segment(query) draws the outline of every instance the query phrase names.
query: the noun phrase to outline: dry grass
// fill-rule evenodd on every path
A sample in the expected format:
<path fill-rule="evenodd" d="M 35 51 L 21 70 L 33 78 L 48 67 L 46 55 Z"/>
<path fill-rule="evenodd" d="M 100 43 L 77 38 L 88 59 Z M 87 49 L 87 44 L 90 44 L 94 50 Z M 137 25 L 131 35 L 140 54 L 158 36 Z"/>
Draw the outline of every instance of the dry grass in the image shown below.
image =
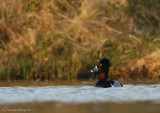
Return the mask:
<path fill-rule="evenodd" d="M 156 51 L 151 54 L 146 56 L 139 59 L 131 60 L 123 63 L 115 67 L 112 67 L 111 70 L 114 71 L 114 69 L 117 69 L 117 73 L 116 71 L 117 76 L 118 76 L 123 79 L 130 79 L 134 80 L 141 79 L 160 79 L 160 70 L 159 72 L 160 66 L 160 55 L 159 57 L 160 52 L 158 51 Z M 110 76 L 113 77 L 114 79 L 114 76 Z"/>
<path fill-rule="evenodd" d="M 39 80 L 44 79 L 53 80 L 58 78 L 63 79 L 67 79 L 88 78 L 87 70 L 91 68 L 96 62 L 100 58 L 106 57 L 110 58 L 114 66 L 122 62 L 129 61 L 136 58 L 140 58 L 149 54 L 160 46 L 159 43 L 159 35 L 151 37 L 143 32 L 135 23 L 135 16 L 130 16 L 131 9 L 127 9 L 133 5 L 130 0 L 118 0 L 114 1 L 108 0 L 78 0 L 80 1 L 72 0 L 65 0 L 61 1 L 57 0 L 43 0 L 39 1 L 33 0 L 7 0 L 3 1 L 0 1 L 0 76 L 1 80 L 12 79 L 10 80 L 19 79 Z M 160 18 L 156 10 L 153 14 L 157 21 Z M 144 15 L 145 20 L 151 19 L 145 16 Z M 116 70 L 112 70 L 113 74 L 116 74 Z M 112 77 L 120 76 L 118 74 Z M 126 78 L 130 78 L 127 74 Z M 149 77 L 153 79 L 157 77 Z M 125 78 L 124 74 L 123 78 Z"/>

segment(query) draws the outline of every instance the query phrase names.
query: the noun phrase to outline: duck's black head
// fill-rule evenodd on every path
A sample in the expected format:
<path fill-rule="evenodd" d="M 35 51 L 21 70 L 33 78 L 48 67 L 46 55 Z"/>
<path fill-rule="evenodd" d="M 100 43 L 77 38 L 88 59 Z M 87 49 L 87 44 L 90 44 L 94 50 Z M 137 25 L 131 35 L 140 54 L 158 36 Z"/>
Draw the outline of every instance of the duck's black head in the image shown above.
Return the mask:
<path fill-rule="evenodd" d="M 110 65 L 110 61 L 108 59 L 104 58 L 105 59 L 100 60 L 97 65 L 98 71 L 102 73 L 107 73 L 108 75 Z"/>
<path fill-rule="evenodd" d="M 110 61 L 108 59 L 104 58 L 105 59 L 101 59 L 97 64 L 97 66 L 95 66 L 95 68 L 90 71 L 93 72 L 97 72 L 97 70 L 100 74 L 100 79 L 103 80 L 107 80 L 108 78 L 108 74 L 110 65 Z"/>

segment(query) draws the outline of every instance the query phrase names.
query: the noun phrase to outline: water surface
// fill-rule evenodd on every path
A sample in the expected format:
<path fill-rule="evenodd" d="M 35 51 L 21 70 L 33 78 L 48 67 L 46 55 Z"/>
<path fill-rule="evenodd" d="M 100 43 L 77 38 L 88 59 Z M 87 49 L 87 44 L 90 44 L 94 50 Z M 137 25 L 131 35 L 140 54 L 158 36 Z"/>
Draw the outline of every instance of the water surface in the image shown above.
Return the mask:
<path fill-rule="evenodd" d="M 101 88 L 93 87 L 94 82 L 63 82 L 62 84 L 57 82 L 37 82 L 39 83 L 31 82 L 23 82 L 19 83 L 15 82 L 10 83 L 2 82 L 0 84 L 0 106 L 1 112 L 8 112 L 21 109 L 30 110 L 25 112 L 31 112 L 35 113 L 36 112 L 41 113 L 46 112 L 52 112 L 59 113 L 57 112 L 66 113 L 78 113 L 83 112 L 88 113 L 99 112 L 118 113 L 128 113 L 126 112 L 135 113 L 160 113 L 159 106 L 160 108 L 160 84 L 156 83 L 157 84 L 150 84 L 146 83 L 142 84 L 124 84 L 124 87 L 114 88 L 116 87 L 108 88 Z"/>
<path fill-rule="evenodd" d="M 154 103 L 160 104 L 160 84 L 142 84 L 138 85 L 124 85 L 123 87 L 99 88 L 87 85 L 73 86 L 30 86 L 26 87 L 22 86 L 4 87 L 0 87 L 0 104 L 10 104 L 19 103 L 38 102 L 46 102 L 50 101 L 68 103 L 77 103 L 75 104 L 84 103 L 104 103 L 108 102 L 123 103 L 131 103 L 141 101 L 150 101 Z"/>

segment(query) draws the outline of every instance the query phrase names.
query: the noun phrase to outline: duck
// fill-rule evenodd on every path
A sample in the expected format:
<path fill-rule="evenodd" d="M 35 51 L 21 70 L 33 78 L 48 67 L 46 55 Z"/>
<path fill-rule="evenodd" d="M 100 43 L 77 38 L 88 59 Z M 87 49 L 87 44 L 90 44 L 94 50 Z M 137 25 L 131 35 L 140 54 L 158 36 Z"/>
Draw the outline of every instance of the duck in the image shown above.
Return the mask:
<path fill-rule="evenodd" d="M 110 87 L 123 87 L 123 83 L 122 85 L 119 81 L 115 80 L 108 80 L 108 76 L 109 70 L 111 64 L 109 60 L 110 59 L 104 58 L 100 60 L 95 67 L 91 70 L 90 71 L 91 73 L 95 73 L 98 72 L 99 74 L 99 80 L 96 84 L 95 87 L 109 88 Z"/>

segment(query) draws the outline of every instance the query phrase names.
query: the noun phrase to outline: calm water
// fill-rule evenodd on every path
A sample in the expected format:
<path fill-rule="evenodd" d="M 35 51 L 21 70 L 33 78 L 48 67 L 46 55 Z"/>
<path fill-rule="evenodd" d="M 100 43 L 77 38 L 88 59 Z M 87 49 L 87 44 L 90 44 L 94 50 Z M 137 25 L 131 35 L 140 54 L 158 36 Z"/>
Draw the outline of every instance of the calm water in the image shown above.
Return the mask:
<path fill-rule="evenodd" d="M 103 112 L 107 111 L 111 113 L 112 112 L 116 113 L 117 112 L 123 113 L 128 112 L 155 113 L 160 113 L 160 84 L 156 83 L 157 84 L 133 84 L 135 85 L 128 84 L 124 84 L 124 87 L 118 88 L 99 88 L 93 87 L 93 83 L 89 82 L 75 82 L 77 83 L 69 82 L 61 82 L 63 83 L 55 82 L 46 82 L 36 83 L 32 82 L 28 83 L 29 82 L 23 82 L 19 83 L 15 82 L 10 83 L 0 82 L 0 102 L 1 112 L 37 112 L 41 113 L 46 112 L 53 112 L 77 113 L 84 112 L 88 113 L 93 112 Z"/>

